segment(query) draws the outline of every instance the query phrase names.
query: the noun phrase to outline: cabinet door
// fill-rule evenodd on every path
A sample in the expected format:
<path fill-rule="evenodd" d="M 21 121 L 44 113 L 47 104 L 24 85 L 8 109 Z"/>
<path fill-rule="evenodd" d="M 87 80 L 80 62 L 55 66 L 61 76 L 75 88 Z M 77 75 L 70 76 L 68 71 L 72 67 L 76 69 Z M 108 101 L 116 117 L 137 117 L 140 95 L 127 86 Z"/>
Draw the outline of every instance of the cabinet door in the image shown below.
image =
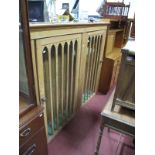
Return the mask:
<path fill-rule="evenodd" d="M 30 110 L 36 106 L 36 96 L 34 87 L 34 81 L 32 65 L 31 49 L 30 42 L 29 25 L 28 20 L 27 5 L 27 1 L 23 0 L 20 0 L 19 3 L 19 113 L 20 117 Z"/>
<path fill-rule="evenodd" d="M 52 135 L 58 128 L 62 126 L 69 117 L 74 113 L 77 102 L 78 85 L 79 73 L 80 56 L 81 46 L 81 34 L 75 34 L 73 35 L 69 35 L 53 37 L 37 40 L 36 43 L 37 68 L 38 76 L 40 101 L 44 102 L 45 110 L 45 114 L 46 130 L 48 135 Z"/>
<path fill-rule="evenodd" d="M 81 96 L 83 97 L 82 100 L 83 104 L 84 103 L 95 93 L 96 93 L 98 86 L 101 69 L 101 66 L 100 59 L 101 61 L 103 56 L 105 43 L 106 31 L 104 30 L 100 30 L 102 31 L 96 31 L 83 34 L 83 46 L 82 50 L 81 63 L 80 65 L 81 69 L 80 68 L 81 74 L 79 75 L 83 75 L 81 77 L 80 83 L 81 81 L 81 87 L 80 87 L 82 92 Z"/>

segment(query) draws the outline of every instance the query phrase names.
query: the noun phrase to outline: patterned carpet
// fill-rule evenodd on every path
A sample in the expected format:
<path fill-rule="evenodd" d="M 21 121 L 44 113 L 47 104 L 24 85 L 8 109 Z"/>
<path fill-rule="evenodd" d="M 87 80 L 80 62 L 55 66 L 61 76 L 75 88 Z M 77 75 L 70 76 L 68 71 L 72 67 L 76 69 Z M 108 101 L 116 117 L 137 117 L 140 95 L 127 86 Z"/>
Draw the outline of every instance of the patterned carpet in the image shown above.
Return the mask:
<path fill-rule="evenodd" d="M 85 104 L 75 116 L 61 131 L 48 145 L 48 147 L 49 155 L 94 155 L 96 144 L 98 138 L 100 121 L 100 114 L 106 103 L 109 97 L 112 92 L 112 90 L 110 90 L 107 95 L 98 94 L 93 97 L 92 98 L 87 104 Z M 111 130 L 108 131 L 106 127 L 105 129 L 102 138 L 102 140 L 100 148 L 100 155 L 134 155 L 135 151 L 132 138 L 128 136 L 122 135 L 120 140 L 121 142 L 116 153 L 117 144 L 121 134 L 115 131 Z"/>

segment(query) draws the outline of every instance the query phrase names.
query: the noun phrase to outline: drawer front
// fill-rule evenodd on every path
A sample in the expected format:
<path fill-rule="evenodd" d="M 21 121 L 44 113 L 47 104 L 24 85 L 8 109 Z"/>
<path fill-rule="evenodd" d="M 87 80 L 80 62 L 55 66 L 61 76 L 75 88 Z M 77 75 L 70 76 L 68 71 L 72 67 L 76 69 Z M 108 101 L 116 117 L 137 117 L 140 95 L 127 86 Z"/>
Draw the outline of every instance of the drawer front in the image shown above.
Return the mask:
<path fill-rule="evenodd" d="M 29 123 L 25 126 L 20 129 L 19 137 L 19 141 L 20 145 L 21 145 L 27 141 L 28 139 L 32 137 L 34 133 L 40 129 L 40 128 L 44 126 L 44 124 L 43 113 L 40 114 L 36 117 Z"/>
<path fill-rule="evenodd" d="M 33 135 L 33 137 L 28 140 L 20 149 L 19 151 L 19 155 L 45 155 L 49 154 L 47 152 L 47 143 L 46 138 L 45 129 L 43 126 L 37 133 Z"/>

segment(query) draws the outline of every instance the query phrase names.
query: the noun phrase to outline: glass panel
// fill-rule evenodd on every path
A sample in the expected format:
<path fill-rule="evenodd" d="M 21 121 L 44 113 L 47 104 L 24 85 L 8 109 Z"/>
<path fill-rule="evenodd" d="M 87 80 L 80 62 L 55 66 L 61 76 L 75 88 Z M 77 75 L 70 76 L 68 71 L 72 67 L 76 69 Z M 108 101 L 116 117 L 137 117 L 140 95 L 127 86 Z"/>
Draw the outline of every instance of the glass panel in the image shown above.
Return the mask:
<path fill-rule="evenodd" d="M 78 20 L 79 14 L 79 0 L 77 0 L 74 2 L 68 2 L 67 4 L 65 0 L 60 1 L 62 2 L 55 0 L 28 0 L 28 10 L 29 22 L 34 24 L 37 23 L 44 23 L 42 22 L 49 23 L 64 23 L 69 22 L 69 21 L 74 19 Z"/>
<path fill-rule="evenodd" d="M 30 104 L 29 99 L 29 93 L 28 82 L 26 70 L 25 59 L 24 51 L 23 40 L 23 32 L 20 20 L 20 17 L 19 20 L 19 109 L 20 113 L 24 111 Z"/>

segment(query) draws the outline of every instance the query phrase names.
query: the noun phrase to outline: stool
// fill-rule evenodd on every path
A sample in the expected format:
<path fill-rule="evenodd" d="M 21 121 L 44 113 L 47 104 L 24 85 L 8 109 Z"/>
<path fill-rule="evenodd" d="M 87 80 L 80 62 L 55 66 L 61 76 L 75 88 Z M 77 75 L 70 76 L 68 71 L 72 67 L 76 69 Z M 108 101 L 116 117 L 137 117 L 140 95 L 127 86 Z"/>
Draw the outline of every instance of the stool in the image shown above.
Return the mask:
<path fill-rule="evenodd" d="M 103 133 L 104 127 L 107 127 L 115 130 L 120 132 L 134 137 L 135 135 L 135 115 L 134 111 L 132 111 L 128 109 L 126 109 L 118 105 L 115 106 L 113 111 L 111 111 L 111 108 L 113 100 L 115 89 L 114 90 L 111 95 L 105 107 L 101 113 L 101 121 L 99 135 L 96 147 L 95 154 L 95 155 L 99 155 L 99 151 L 101 140 Z"/>

